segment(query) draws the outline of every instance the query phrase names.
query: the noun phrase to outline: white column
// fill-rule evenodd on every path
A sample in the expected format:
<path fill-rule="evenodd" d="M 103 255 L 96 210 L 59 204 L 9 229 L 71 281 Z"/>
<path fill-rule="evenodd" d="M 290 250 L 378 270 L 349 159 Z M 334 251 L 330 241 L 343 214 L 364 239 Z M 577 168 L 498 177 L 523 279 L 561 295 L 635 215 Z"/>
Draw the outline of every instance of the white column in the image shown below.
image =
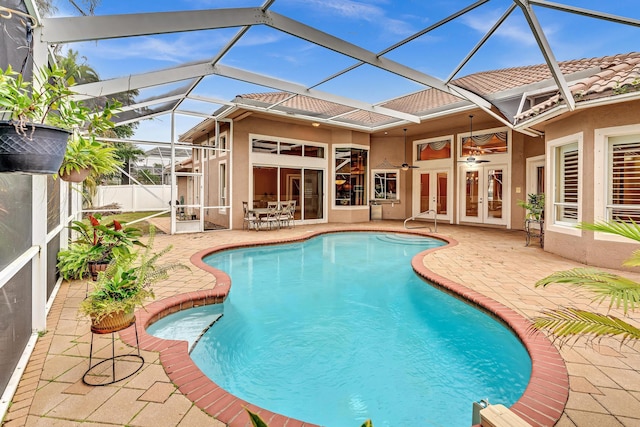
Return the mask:
<path fill-rule="evenodd" d="M 32 326 L 34 330 L 41 331 L 46 330 L 46 311 L 47 285 L 46 281 L 47 273 L 47 188 L 47 175 L 32 175 L 32 245 L 39 248 L 39 253 L 32 259 Z M 34 30 L 33 45 L 33 62 L 34 66 L 33 73 L 33 84 L 37 86 L 37 77 L 40 69 L 47 64 L 48 56 L 48 50 L 46 44 L 40 42 L 40 28 L 36 26 Z"/>

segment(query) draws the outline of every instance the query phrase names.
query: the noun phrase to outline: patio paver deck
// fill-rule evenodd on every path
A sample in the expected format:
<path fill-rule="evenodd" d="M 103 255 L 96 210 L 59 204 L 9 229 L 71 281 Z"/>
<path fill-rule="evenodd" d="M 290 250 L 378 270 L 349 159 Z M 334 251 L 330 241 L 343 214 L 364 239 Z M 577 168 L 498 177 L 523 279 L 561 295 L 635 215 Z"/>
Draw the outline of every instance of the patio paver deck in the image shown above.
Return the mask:
<path fill-rule="evenodd" d="M 22 426 L 108 426 L 119 425 L 142 426 L 221 426 L 225 424 L 207 415 L 180 391 L 165 372 L 169 364 L 162 365 L 158 351 L 142 350 L 146 363 L 140 372 L 124 381 L 105 387 L 88 387 L 80 380 L 88 365 L 90 332 L 88 320 L 77 316 L 76 309 L 85 293 L 84 282 L 63 282 L 48 317 L 48 332 L 40 338 L 24 374 L 3 425 L 7 427 Z M 577 295 L 565 286 L 553 285 L 545 289 L 533 288 L 534 281 L 554 271 L 576 267 L 578 263 L 547 253 L 534 245 L 524 247 L 524 232 L 438 224 L 439 233 L 457 240 L 457 245 L 429 253 L 422 261 L 426 271 L 498 302 L 526 318 L 534 317 L 543 309 L 565 304 L 596 310 L 586 295 Z M 604 339 L 595 346 L 587 346 L 582 341 L 571 347 L 562 347 L 560 352 L 569 373 L 569 399 L 557 427 L 640 426 L 640 343 L 620 345 L 618 340 Z M 306 226 L 267 232 L 229 231 L 171 236 L 158 234 L 155 241 L 157 248 L 171 243 L 175 248 L 167 255 L 167 260 L 179 260 L 188 264 L 192 255 L 201 250 L 254 241 L 281 240 L 308 235 L 310 231 L 362 228 L 403 229 L 400 221 L 378 221 L 370 223 L 344 226 L 337 224 Z M 178 271 L 155 288 L 158 301 L 188 292 L 212 290 L 216 293 L 227 283 L 217 283 L 210 273 L 194 267 L 191 272 Z M 210 395 L 198 396 L 198 380 L 191 382 L 190 398 L 215 399 Z M 98 350 L 107 351 L 110 343 L 105 336 L 95 340 Z M 117 339 L 117 349 L 124 350 L 127 344 Z M 636 312 L 631 321 L 640 326 L 640 318 Z M 624 272 L 625 276 L 640 278 L 640 274 Z M 234 412 L 237 408 L 233 405 L 220 411 Z M 540 390 L 541 395 L 554 390 Z M 273 417 L 274 426 L 281 419 Z"/>

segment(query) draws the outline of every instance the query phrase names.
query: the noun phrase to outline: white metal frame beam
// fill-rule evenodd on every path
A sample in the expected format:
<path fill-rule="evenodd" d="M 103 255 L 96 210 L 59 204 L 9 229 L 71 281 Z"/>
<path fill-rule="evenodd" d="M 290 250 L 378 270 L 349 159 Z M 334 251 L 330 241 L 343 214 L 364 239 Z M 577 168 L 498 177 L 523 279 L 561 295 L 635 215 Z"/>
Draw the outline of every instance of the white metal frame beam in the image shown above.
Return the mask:
<path fill-rule="evenodd" d="M 156 13 L 44 19 L 42 41 L 49 43 L 58 43 L 187 31 L 257 25 L 263 24 L 352 58 L 416 82 L 461 97 L 460 91 L 451 90 L 450 86 L 441 80 L 386 58 L 326 33 L 279 14 L 268 11 L 263 7 L 197 11 L 165 12 Z M 209 62 L 166 70 L 140 75 L 145 81 L 133 81 L 133 75 L 127 78 L 111 80 L 109 84 L 93 83 L 76 88 L 81 94 L 97 96 L 161 84 L 164 77 L 164 82 L 184 80 L 190 77 L 200 78 L 210 73 L 213 64 Z M 486 100 L 472 93 L 465 93 L 464 98 L 488 111 Z M 409 119 L 405 115 L 403 119 L 415 122 L 416 115 Z M 306 95 L 310 90 L 299 85 L 297 90 L 304 89 Z M 270 78 L 253 73 L 262 80 Z M 177 70 L 182 71 L 176 76 L 171 74 Z M 161 77 L 154 82 L 153 77 Z M 397 117 L 397 112 L 391 117 Z"/>
<path fill-rule="evenodd" d="M 224 9 L 126 14 L 95 16 L 49 18 L 42 19 L 43 27 L 42 41 L 51 44 L 56 44 L 127 37 L 173 33 L 264 24 L 261 8 L 231 8 Z"/>
<path fill-rule="evenodd" d="M 576 14 L 598 19 L 607 20 L 616 23 L 640 27 L 640 20 L 621 16 L 604 13 L 582 8 L 551 2 L 544 0 L 529 0 L 530 4 Z"/>
<path fill-rule="evenodd" d="M 535 13 L 531 7 L 531 0 L 513 0 L 521 9 L 529 25 L 533 35 L 542 53 L 556 83 L 563 99 L 564 99 L 570 111 L 575 110 L 575 101 L 566 81 L 562 73 L 544 32 L 539 22 Z"/>

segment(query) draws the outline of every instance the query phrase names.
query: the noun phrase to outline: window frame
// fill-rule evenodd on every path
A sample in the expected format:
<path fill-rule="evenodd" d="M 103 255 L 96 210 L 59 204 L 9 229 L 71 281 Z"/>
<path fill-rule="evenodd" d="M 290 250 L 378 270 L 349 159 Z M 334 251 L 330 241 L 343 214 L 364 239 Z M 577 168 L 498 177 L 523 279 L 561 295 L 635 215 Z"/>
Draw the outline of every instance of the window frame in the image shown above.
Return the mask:
<path fill-rule="evenodd" d="M 584 168 L 583 133 L 579 132 L 547 142 L 547 162 L 545 166 L 546 180 L 548 187 L 545 210 L 546 228 L 550 231 L 577 236 L 582 236 L 582 231 L 576 227 L 582 220 L 582 210 L 581 201 L 583 197 L 583 174 Z M 557 220 L 556 215 L 556 204 L 561 202 L 557 201 L 556 187 L 560 184 L 557 179 L 559 171 L 557 172 L 558 150 L 564 147 L 568 147 L 573 145 L 577 145 L 578 157 L 577 164 L 578 170 L 577 174 L 578 178 L 577 199 L 577 218 L 575 223 Z"/>
<path fill-rule="evenodd" d="M 228 197 L 228 174 L 227 161 L 223 160 L 218 163 L 218 191 L 219 205 L 221 206 L 218 211 L 219 214 L 227 214 L 227 210 L 226 206 L 228 205 L 227 201 Z M 222 184 L 226 184 L 223 186 Z"/>
<path fill-rule="evenodd" d="M 400 202 L 400 185 L 401 187 L 400 178 L 400 169 L 383 169 L 378 168 L 370 170 L 370 188 L 369 201 L 382 202 Z M 395 186 L 396 190 L 394 194 L 396 196 L 393 198 L 377 198 L 375 189 L 376 181 L 376 174 L 395 174 L 395 178 L 392 179 L 395 180 Z M 389 178 L 385 177 L 385 183 L 388 183 Z M 385 194 L 387 193 L 385 190 Z"/>
<path fill-rule="evenodd" d="M 278 137 L 270 135 L 254 134 L 249 134 L 249 151 L 252 155 L 263 156 L 276 156 L 279 158 L 291 158 L 297 160 L 291 160 L 294 162 L 313 162 L 315 158 L 319 161 L 327 160 L 328 144 L 321 142 L 297 139 Z M 275 152 L 271 153 L 256 151 L 254 149 L 254 140 L 257 139 L 268 141 L 275 144 Z M 281 151 L 281 145 L 282 143 L 302 146 L 301 147 L 301 156 L 284 154 Z M 306 151 L 304 147 L 313 147 L 322 150 L 322 156 L 305 156 Z"/>
<path fill-rule="evenodd" d="M 441 163 L 450 164 L 455 155 L 455 150 L 454 135 L 445 135 L 445 136 L 429 138 L 425 139 L 414 140 L 412 146 L 412 154 L 413 164 L 416 165 L 420 164 L 429 165 L 429 167 L 435 163 Z M 419 146 L 441 141 L 447 141 L 449 144 L 449 156 L 444 158 L 438 159 L 419 159 Z"/>
<path fill-rule="evenodd" d="M 228 144 L 228 134 L 225 130 L 225 132 L 220 133 L 218 137 L 219 147 L 217 147 L 217 151 L 219 151 L 219 156 L 217 157 L 222 157 L 227 156 Z"/>
<path fill-rule="evenodd" d="M 369 185 L 369 176 L 371 172 L 370 161 L 370 147 L 356 144 L 334 144 L 331 148 L 331 172 L 330 185 L 332 189 L 331 196 L 331 208 L 338 210 L 360 210 L 369 209 L 369 194 L 370 190 L 366 188 L 362 189 L 363 200 L 361 204 L 354 205 L 350 204 L 343 205 L 337 203 L 337 189 L 336 178 L 339 173 L 336 168 L 336 154 L 337 150 L 343 150 L 347 149 L 352 150 L 364 150 L 367 154 L 366 164 L 363 176 L 363 186 Z"/>
<path fill-rule="evenodd" d="M 208 156 L 209 159 L 214 159 L 217 157 L 216 140 L 216 136 L 214 135 L 213 137 L 209 137 L 207 146 Z"/>
<path fill-rule="evenodd" d="M 611 159 L 609 155 L 610 138 L 638 135 L 640 141 L 640 124 L 635 124 L 596 129 L 594 135 L 594 221 L 605 221 L 608 217 L 607 211 L 608 199 L 610 188 L 610 165 Z M 594 232 L 594 239 L 603 241 L 622 242 L 630 243 L 635 241 L 624 237 L 601 232 Z"/>

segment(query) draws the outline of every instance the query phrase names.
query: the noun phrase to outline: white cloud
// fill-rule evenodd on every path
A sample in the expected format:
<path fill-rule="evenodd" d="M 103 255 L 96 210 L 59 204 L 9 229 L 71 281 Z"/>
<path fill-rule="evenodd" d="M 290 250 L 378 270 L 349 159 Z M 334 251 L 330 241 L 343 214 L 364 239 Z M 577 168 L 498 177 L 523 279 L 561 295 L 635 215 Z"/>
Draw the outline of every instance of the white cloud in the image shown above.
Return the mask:
<path fill-rule="evenodd" d="M 152 37 L 147 36 L 129 39 L 125 39 L 117 43 L 104 43 L 99 50 L 101 56 L 109 58 L 120 59 L 133 58 L 142 59 L 146 59 L 176 63 L 181 63 L 195 59 L 202 58 L 204 52 L 210 51 L 212 47 L 217 47 L 221 46 L 222 41 L 185 36 L 171 37 Z"/>
<path fill-rule="evenodd" d="M 493 36 L 504 38 L 510 41 L 523 44 L 527 46 L 535 45 L 536 41 L 532 34 L 529 26 L 523 17 L 516 17 L 512 14 L 506 21 L 502 23 Z M 499 18 L 502 12 L 495 10 L 480 14 L 467 14 L 462 17 L 462 22 L 466 25 L 484 35 L 489 31 L 494 24 Z"/>
<path fill-rule="evenodd" d="M 296 3 L 302 3 L 304 7 L 313 7 L 320 12 L 339 16 L 344 18 L 364 21 L 378 25 L 386 32 L 398 35 L 406 35 L 410 33 L 406 21 L 388 18 L 384 9 L 373 4 L 350 0 L 295 0 Z M 388 3 L 384 0 L 377 3 Z"/>

